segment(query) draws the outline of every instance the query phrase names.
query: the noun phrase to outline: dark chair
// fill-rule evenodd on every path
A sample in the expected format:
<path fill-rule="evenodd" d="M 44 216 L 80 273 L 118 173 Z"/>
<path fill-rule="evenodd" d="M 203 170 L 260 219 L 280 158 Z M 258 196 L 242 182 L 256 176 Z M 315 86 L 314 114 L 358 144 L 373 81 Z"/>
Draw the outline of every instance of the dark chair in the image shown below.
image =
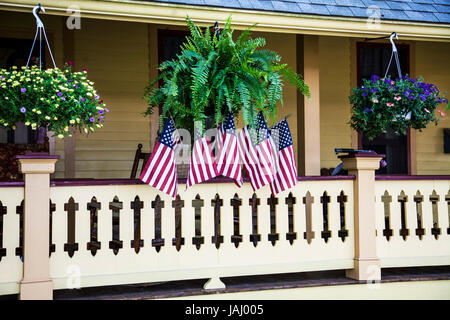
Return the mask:
<path fill-rule="evenodd" d="M 135 154 L 134 160 L 130 177 L 130 179 L 137 179 L 140 175 L 145 167 L 146 163 L 147 163 L 151 153 L 146 153 L 142 152 L 142 144 L 138 144 L 138 147 Z M 136 176 L 139 165 L 139 160 L 143 160 L 141 168 L 139 172 L 139 176 L 137 178 Z"/>

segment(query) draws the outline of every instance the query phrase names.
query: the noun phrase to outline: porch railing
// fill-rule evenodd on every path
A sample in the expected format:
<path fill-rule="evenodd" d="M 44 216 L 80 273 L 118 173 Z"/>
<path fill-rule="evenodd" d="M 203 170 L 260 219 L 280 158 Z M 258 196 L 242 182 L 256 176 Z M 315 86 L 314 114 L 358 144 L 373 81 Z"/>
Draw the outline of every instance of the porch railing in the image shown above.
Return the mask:
<path fill-rule="evenodd" d="M 185 191 L 185 184 L 179 184 L 179 197 L 175 200 L 136 180 L 89 180 L 51 181 L 47 197 L 36 201 L 46 205 L 46 213 L 40 213 L 50 228 L 40 234 L 40 238 L 48 250 L 45 256 L 33 254 L 30 249 L 34 244 L 25 241 L 24 233 L 32 227 L 26 225 L 27 209 L 24 203 L 32 190 L 26 188 L 27 183 L 0 183 L 0 295 L 20 293 L 24 282 L 29 285 L 41 282 L 51 282 L 51 290 L 110 285 L 190 279 L 211 279 L 204 285 L 207 289 L 224 287 L 219 277 L 341 269 L 348 269 L 348 276 L 362 280 L 380 278 L 378 267 L 394 267 L 450 264 L 450 177 L 386 177 L 374 177 L 374 166 L 363 167 L 350 162 L 345 165 L 348 170 L 354 165 L 353 175 L 336 177 L 301 177 L 299 183 L 292 189 L 273 197 L 268 186 L 254 193 L 247 182 L 241 189 L 230 183 L 219 179 L 191 187 Z M 26 276 L 33 264 L 42 260 L 48 260 L 48 265 L 33 267 L 47 269 L 40 275 Z"/>
<path fill-rule="evenodd" d="M 450 177 L 410 176 L 395 176 L 385 177 L 381 176 L 376 178 L 375 187 L 377 222 L 377 252 L 382 267 L 402 267 L 444 265 L 450 265 Z"/>

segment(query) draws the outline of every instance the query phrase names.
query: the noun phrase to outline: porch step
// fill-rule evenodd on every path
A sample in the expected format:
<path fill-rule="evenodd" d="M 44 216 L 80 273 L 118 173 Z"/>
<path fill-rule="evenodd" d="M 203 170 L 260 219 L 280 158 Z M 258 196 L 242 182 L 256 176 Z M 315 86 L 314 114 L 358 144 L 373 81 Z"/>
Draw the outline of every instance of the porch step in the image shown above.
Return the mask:
<path fill-rule="evenodd" d="M 333 271 L 308 272 L 270 275 L 248 276 L 220 278 L 226 285 L 226 289 L 204 290 L 203 286 L 208 279 L 201 279 L 142 284 L 138 284 L 65 290 L 54 290 L 54 300 L 145 300 L 175 298 L 183 298 L 187 299 L 191 296 L 205 296 L 220 293 L 235 293 L 268 290 L 273 290 L 328 286 L 334 286 L 365 283 L 367 282 L 350 279 L 345 277 L 345 270 L 337 270 Z M 382 278 L 381 283 L 394 282 L 444 280 L 450 280 L 450 266 L 437 266 L 433 267 L 394 268 L 382 269 Z"/>

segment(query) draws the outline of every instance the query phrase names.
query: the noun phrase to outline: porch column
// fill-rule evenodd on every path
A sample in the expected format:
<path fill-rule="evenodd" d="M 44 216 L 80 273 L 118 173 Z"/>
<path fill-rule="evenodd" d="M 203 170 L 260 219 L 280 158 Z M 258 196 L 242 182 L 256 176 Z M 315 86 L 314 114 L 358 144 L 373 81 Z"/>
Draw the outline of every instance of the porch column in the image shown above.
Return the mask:
<path fill-rule="evenodd" d="M 53 298 L 53 282 L 50 277 L 49 252 L 49 214 L 50 184 L 50 174 L 54 172 L 55 168 L 55 164 L 59 156 L 52 156 L 47 153 L 26 153 L 28 154 L 16 156 L 18 160 L 21 172 L 24 174 L 25 188 L 24 197 L 24 210 L 23 235 L 24 239 L 23 248 L 23 277 L 20 283 L 20 288 L 19 299 L 24 300 L 48 300 Z"/>
<path fill-rule="evenodd" d="M 375 203 L 375 172 L 379 167 L 380 160 L 385 156 L 374 152 L 372 153 L 357 153 L 339 157 L 343 162 L 343 168 L 348 171 L 348 175 L 354 175 L 356 178 L 354 182 L 354 223 L 355 245 L 354 269 L 346 270 L 346 276 L 353 279 L 362 280 L 381 280 L 381 274 L 380 261 L 376 253 L 376 220 L 375 216 L 376 212 Z"/>
<path fill-rule="evenodd" d="M 297 35 L 297 72 L 303 75 L 306 84 L 309 86 L 311 97 L 309 98 L 298 93 L 297 101 L 298 109 L 298 155 L 299 153 L 298 169 L 299 175 L 306 176 L 320 176 L 320 102 L 319 79 L 319 36 L 313 35 Z"/>

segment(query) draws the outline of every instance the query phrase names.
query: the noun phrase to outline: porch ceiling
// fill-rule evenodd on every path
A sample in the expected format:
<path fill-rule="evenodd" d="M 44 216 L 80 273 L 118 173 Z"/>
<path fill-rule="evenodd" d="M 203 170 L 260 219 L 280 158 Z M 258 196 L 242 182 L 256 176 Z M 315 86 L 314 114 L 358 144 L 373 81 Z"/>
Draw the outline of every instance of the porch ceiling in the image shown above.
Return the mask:
<path fill-rule="evenodd" d="M 186 14 L 190 16 L 192 20 L 201 25 L 212 25 L 216 21 L 223 23 L 232 13 L 234 27 L 240 30 L 256 23 L 254 30 L 270 32 L 294 33 L 354 37 L 374 37 L 388 34 L 395 31 L 405 40 L 411 40 L 450 41 L 450 24 L 387 20 L 383 20 L 376 24 L 367 24 L 367 18 L 329 16 L 297 13 L 292 13 L 229 8 L 144 1 L 124 0 L 103 0 L 99 1 L 67 0 L 44 0 L 39 1 L 46 10 L 46 14 L 69 16 L 78 8 L 81 13 L 81 18 L 91 18 L 164 24 L 177 25 L 185 25 Z M 36 1 L 26 0 L 0 0 L 0 10 L 31 12 L 31 8 L 36 5 Z"/>

